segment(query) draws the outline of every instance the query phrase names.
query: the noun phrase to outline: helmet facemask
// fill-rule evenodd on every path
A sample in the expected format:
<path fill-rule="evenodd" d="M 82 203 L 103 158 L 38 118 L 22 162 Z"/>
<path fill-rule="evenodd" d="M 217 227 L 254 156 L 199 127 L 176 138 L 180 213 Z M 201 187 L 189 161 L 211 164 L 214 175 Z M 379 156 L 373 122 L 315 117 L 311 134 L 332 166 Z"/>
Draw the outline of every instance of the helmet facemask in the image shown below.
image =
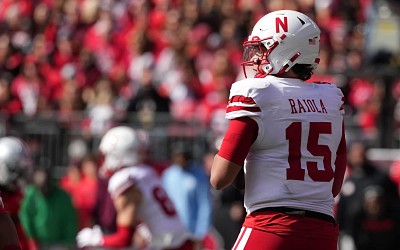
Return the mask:
<path fill-rule="evenodd" d="M 281 37 L 269 37 L 261 40 L 257 37 L 253 37 L 252 40 L 244 42 L 243 47 L 244 47 L 243 58 L 242 66 L 244 74 L 246 78 L 262 78 L 270 74 L 273 69 L 272 65 L 269 60 L 268 57 L 273 51 L 282 41 L 286 36 L 284 33 Z"/>

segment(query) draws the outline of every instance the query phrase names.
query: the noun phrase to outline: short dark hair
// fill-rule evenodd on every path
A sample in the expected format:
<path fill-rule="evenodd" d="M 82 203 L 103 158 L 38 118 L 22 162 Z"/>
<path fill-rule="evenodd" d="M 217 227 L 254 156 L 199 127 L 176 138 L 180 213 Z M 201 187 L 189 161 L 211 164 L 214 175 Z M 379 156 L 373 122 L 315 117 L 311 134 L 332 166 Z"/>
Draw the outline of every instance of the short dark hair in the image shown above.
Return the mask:
<path fill-rule="evenodd" d="M 310 79 L 313 74 L 314 67 L 312 65 L 308 64 L 295 64 L 291 69 L 300 79 L 304 81 Z"/>

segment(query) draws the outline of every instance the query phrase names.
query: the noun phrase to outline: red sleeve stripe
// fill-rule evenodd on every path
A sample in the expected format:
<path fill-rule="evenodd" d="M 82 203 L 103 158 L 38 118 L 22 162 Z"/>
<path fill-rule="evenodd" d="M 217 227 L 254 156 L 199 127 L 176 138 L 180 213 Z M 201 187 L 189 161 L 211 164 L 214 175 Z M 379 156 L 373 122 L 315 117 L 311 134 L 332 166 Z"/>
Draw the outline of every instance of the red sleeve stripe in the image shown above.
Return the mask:
<path fill-rule="evenodd" d="M 253 98 L 249 97 L 246 97 L 242 95 L 235 95 L 230 98 L 229 103 L 232 103 L 237 102 L 245 104 L 256 104 L 256 103 Z"/>
<path fill-rule="evenodd" d="M 257 112 L 261 112 L 261 109 L 258 107 L 251 107 L 235 106 L 228 106 L 226 110 L 226 113 L 228 113 L 236 111 L 242 111 Z"/>

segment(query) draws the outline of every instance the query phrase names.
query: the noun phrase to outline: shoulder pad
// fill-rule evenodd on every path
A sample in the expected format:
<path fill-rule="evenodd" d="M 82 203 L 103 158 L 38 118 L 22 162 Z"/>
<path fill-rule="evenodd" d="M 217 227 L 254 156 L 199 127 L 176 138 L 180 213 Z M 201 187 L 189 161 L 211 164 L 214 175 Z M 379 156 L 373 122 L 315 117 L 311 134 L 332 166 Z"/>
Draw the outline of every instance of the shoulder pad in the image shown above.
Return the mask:
<path fill-rule="evenodd" d="M 129 169 L 124 169 L 117 171 L 110 179 L 108 186 L 108 190 L 111 196 L 114 198 L 121 194 L 122 193 L 130 187 L 136 184 L 138 180 L 134 175 L 132 175 L 125 170 Z"/>
<path fill-rule="evenodd" d="M 265 79 L 258 79 L 253 78 L 249 79 L 245 79 L 234 83 L 231 88 L 230 93 L 229 102 L 226 111 L 226 119 L 234 119 L 239 117 L 250 116 L 257 116 L 261 113 L 261 109 L 256 101 L 257 96 L 259 96 L 259 89 L 262 89 L 268 86 L 268 81 L 265 81 Z"/>

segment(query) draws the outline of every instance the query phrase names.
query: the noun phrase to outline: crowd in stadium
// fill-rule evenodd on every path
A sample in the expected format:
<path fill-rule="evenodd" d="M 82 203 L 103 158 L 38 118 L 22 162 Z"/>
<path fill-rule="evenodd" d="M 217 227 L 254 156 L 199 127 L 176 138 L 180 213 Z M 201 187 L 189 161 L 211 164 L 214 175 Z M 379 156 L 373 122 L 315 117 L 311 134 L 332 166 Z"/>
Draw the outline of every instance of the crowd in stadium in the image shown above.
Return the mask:
<path fill-rule="evenodd" d="M 188 1 L 170 0 L 148 1 L 45 0 L 41 1 L 19 0 L 5 0 L 0 2 L 0 57 L 1 109 L 5 116 L 11 117 L 17 113 L 32 116 L 42 112 L 56 110 L 61 118 L 67 117 L 75 111 L 84 111 L 87 116 L 81 127 L 100 134 L 111 122 L 124 120 L 128 112 L 169 112 L 174 119 L 203 121 L 208 125 L 216 117 L 221 117 L 219 111 L 225 108 L 228 89 L 233 81 L 241 77 L 241 60 L 242 44 L 249 33 L 254 21 L 265 13 L 279 9 L 293 9 L 301 11 L 313 17 L 322 30 L 321 43 L 321 62 L 313 79 L 333 81 L 343 88 L 349 105 L 349 111 L 358 117 L 358 122 L 366 133 L 375 133 L 383 94 L 379 84 L 361 77 L 345 79 L 329 73 L 357 71 L 367 64 L 385 59 L 365 56 L 366 31 L 368 22 L 374 12 L 373 1 L 257 1 Z"/>

